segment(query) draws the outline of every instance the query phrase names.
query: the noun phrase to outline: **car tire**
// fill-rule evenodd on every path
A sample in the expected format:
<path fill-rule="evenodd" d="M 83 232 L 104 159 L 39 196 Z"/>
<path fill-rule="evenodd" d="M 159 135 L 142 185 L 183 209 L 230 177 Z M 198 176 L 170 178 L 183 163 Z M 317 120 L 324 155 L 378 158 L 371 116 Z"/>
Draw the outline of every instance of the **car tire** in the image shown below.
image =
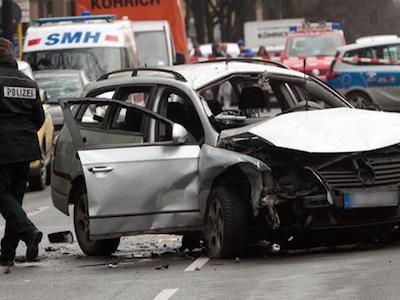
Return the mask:
<path fill-rule="evenodd" d="M 246 244 L 248 237 L 248 226 L 250 214 L 250 203 L 242 197 L 239 191 L 232 186 L 224 185 L 222 186 L 217 186 L 211 193 L 206 211 L 205 220 L 205 235 L 207 251 L 210 258 L 228 258 L 243 255 L 246 248 Z"/>
<path fill-rule="evenodd" d="M 30 190 L 37 191 L 41 191 L 45 189 L 46 188 L 47 174 L 47 168 L 44 163 L 43 163 L 41 167 L 40 174 L 36 176 L 31 177 L 29 180 L 29 186 Z"/>
<path fill-rule="evenodd" d="M 360 91 L 356 91 L 354 92 L 350 92 L 350 93 L 346 95 L 346 97 L 351 104 L 355 107 L 360 109 L 375 110 L 380 110 L 379 106 L 373 102 L 373 100 L 365 93 Z"/>
<path fill-rule="evenodd" d="M 75 232 L 79 245 L 81 249 L 86 255 L 91 256 L 107 256 L 115 252 L 118 247 L 120 242 L 120 238 L 109 239 L 103 240 L 91 240 L 89 233 L 89 226 L 88 203 L 87 194 L 85 190 L 82 190 L 79 194 L 76 202 L 74 206 L 74 224 Z"/>

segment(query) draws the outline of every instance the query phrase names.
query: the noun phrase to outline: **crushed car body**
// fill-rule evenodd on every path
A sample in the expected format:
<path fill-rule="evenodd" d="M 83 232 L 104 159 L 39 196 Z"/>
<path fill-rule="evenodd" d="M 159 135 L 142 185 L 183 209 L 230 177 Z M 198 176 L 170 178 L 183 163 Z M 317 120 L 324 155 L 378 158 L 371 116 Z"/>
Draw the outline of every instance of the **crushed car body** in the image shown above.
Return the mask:
<path fill-rule="evenodd" d="M 308 240 L 312 231 L 365 229 L 373 236 L 392 231 L 400 222 L 399 203 L 400 168 L 400 117 L 391 113 L 356 110 L 337 93 L 318 80 L 271 62 L 231 59 L 160 69 L 149 68 L 124 70 L 107 74 L 86 88 L 82 98 L 61 101 L 66 123 L 57 142 L 53 167 L 52 197 L 56 207 L 68 215 L 68 205 L 74 205 L 74 221 L 76 234 L 82 250 L 89 255 L 110 254 L 116 250 L 121 236 L 145 233 L 179 233 L 193 248 L 203 239 L 210 257 L 229 257 L 241 254 L 251 239 L 265 239 L 286 246 L 296 240 Z M 235 106 L 223 109 L 220 103 L 227 95 Z"/>

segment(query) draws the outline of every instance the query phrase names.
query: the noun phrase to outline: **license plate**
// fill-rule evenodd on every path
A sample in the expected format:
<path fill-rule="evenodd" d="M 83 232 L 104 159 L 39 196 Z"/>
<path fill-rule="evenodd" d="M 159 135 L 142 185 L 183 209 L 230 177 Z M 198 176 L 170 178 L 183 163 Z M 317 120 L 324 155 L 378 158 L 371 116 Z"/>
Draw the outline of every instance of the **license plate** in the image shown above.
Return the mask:
<path fill-rule="evenodd" d="M 399 199 L 399 192 L 395 191 L 380 191 L 372 192 L 358 192 L 344 193 L 344 208 L 347 209 L 357 208 L 380 207 L 384 207 L 397 206 Z"/>

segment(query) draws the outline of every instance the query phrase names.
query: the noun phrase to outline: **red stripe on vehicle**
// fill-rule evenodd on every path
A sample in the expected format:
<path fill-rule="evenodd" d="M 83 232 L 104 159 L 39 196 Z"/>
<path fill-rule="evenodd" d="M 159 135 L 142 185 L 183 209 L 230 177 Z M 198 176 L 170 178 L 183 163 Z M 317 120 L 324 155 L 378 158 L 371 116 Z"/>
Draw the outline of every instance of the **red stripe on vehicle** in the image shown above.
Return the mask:
<path fill-rule="evenodd" d="M 106 35 L 105 40 L 107 41 L 118 42 L 118 36 L 114 35 Z"/>
<path fill-rule="evenodd" d="M 41 38 L 36 38 L 38 39 L 33 39 L 28 41 L 28 46 L 32 46 L 40 44 L 41 40 Z"/>

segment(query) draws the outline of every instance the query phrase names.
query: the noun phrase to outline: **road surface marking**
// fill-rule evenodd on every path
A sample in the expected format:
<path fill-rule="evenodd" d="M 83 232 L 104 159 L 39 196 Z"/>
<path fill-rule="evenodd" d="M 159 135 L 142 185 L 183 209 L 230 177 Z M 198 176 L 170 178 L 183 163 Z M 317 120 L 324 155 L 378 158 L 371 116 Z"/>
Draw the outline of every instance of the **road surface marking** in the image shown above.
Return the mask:
<path fill-rule="evenodd" d="M 48 207 L 50 206 L 45 206 L 37 208 L 32 211 L 28 213 L 27 214 L 28 217 L 31 217 L 36 215 L 50 208 Z M 4 230 L 4 226 L 0 226 L 0 231 L 3 231 Z"/>
<path fill-rule="evenodd" d="M 179 289 L 177 288 L 175 289 L 165 289 L 160 292 L 153 300 L 167 300 L 171 298 Z"/>
<path fill-rule="evenodd" d="M 36 215 L 50 208 L 48 206 L 44 206 L 42 207 L 37 208 L 32 211 L 28 213 L 27 214 L 28 217 L 31 217 Z"/>
<path fill-rule="evenodd" d="M 193 271 L 201 269 L 209 260 L 209 258 L 207 257 L 200 257 L 198 258 L 184 270 L 185 272 L 189 271 Z"/>

